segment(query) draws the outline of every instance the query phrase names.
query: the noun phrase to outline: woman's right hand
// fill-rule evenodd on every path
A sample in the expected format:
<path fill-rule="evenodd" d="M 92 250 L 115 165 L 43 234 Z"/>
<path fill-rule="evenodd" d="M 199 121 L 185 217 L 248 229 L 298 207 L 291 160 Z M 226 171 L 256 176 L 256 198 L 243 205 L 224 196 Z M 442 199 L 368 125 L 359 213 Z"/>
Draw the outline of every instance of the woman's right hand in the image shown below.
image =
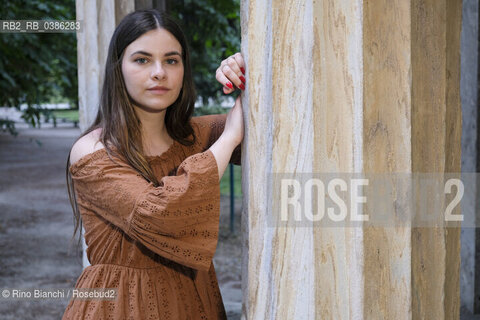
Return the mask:
<path fill-rule="evenodd" d="M 235 101 L 235 105 L 229 112 L 226 119 L 225 126 L 224 130 L 222 134 L 227 141 L 231 141 L 234 148 L 243 141 L 244 134 L 244 130 L 243 113 L 241 100 L 239 95 Z"/>

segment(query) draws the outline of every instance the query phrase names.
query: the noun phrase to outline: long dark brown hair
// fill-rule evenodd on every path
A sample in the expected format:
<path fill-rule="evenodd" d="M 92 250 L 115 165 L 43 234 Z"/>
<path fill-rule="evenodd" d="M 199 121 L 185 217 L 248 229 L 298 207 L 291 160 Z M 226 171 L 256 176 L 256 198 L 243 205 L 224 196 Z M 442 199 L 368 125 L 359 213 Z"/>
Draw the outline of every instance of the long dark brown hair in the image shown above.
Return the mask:
<path fill-rule="evenodd" d="M 100 102 L 96 118 L 93 124 L 78 137 L 75 142 L 95 129 L 102 128 L 99 140 L 103 145 L 109 157 L 113 154 L 122 157 L 148 181 L 158 186 L 158 181 L 144 156 L 141 131 L 141 123 L 135 112 L 124 82 L 121 66 L 124 53 L 127 46 L 148 31 L 160 28 L 167 30 L 175 37 L 182 47 L 182 58 L 184 69 L 183 86 L 176 101 L 166 109 L 165 124 L 168 134 L 175 140 L 184 145 L 192 145 L 196 138 L 192 127 L 189 121 L 193 113 L 196 96 L 191 70 L 189 50 L 185 35 L 177 23 L 169 16 L 154 9 L 136 11 L 129 14 L 122 20 L 116 28 L 110 41 Z M 68 193 L 74 216 L 75 227 L 72 239 L 74 238 L 77 230 L 81 231 L 82 224 L 75 194 L 73 181 L 69 171 L 70 163 L 70 153 L 68 154 L 66 169 L 66 174 Z M 79 233 L 77 246 L 81 240 L 81 232 Z"/>

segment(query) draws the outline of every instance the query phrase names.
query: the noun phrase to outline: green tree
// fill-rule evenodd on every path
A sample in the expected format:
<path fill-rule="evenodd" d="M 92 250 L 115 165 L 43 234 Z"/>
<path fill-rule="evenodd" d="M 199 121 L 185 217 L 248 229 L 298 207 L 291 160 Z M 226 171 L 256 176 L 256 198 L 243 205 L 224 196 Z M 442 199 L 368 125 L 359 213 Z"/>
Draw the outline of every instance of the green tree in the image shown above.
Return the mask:
<path fill-rule="evenodd" d="M 20 108 L 20 104 L 27 104 L 28 108 L 24 111 L 23 118 L 35 127 L 39 122 L 40 114 L 48 112 L 39 108 L 40 103 L 57 102 L 61 101 L 69 102 L 74 106 L 78 106 L 76 38 L 75 33 L 1 33 L 0 38 L 0 84 L 0 106 L 6 106 Z M 0 16 L 5 20 L 75 20 L 75 0 L 45 1 L 10 0 L 2 4 L 0 8 Z M 0 128 L 15 133 L 13 125 L 4 119 L 0 123 Z"/>
<path fill-rule="evenodd" d="M 177 19 L 180 23 L 187 37 L 191 51 L 191 57 L 195 84 L 198 96 L 202 98 L 203 104 L 207 104 L 208 98 L 211 98 L 218 103 L 223 95 L 222 87 L 215 78 L 215 72 L 222 60 L 240 50 L 240 0 L 172 0 L 167 3 L 167 13 Z"/>
<path fill-rule="evenodd" d="M 76 37 L 74 33 L 57 33 L 51 34 L 29 33 L 1 33 L 0 38 L 0 89 L 0 106 L 20 107 L 24 103 L 28 105 L 23 115 L 25 120 L 35 126 L 39 124 L 40 114 L 49 112 L 38 107 L 41 103 L 67 101 L 74 107 L 78 107 Z M 223 96 L 221 86 L 215 78 L 215 71 L 220 61 L 240 50 L 240 0 L 171 0 L 167 3 L 168 13 L 178 20 L 186 34 L 191 50 L 194 79 L 198 95 L 204 104 L 211 98 L 218 104 Z M 0 7 L 0 16 L 5 20 L 33 19 L 38 20 L 75 20 L 75 0 L 45 1 L 9 0 Z M 0 119 L 0 129 L 7 129 L 14 134 L 14 123 Z"/>

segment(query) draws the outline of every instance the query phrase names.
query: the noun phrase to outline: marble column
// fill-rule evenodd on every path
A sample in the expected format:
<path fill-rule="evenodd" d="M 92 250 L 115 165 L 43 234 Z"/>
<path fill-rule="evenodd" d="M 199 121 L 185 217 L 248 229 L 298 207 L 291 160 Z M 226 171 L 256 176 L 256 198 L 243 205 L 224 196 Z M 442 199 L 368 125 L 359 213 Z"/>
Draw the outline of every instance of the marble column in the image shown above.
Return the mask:
<path fill-rule="evenodd" d="M 478 172 L 478 116 L 478 61 L 479 35 L 478 31 L 479 23 L 479 0 L 463 0 L 461 47 L 461 79 L 460 83 L 462 107 L 462 172 L 469 173 Z M 476 257 L 480 243 L 477 235 L 478 231 L 474 228 L 464 226 L 461 233 L 461 275 L 460 279 L 461 297 L 461 305 L 468 309 L 470 313 L 480 313 L 480 286 L 479 275 L 480 269 L 477 264 Z M 472 221 L 477 221 L 478 204 L 478 196 L 466 198 L 462 206 L 462 214 L 471 218 Z M 478 194 L 478 190 L 471 190 L 472 194 Z M 475 184 L 473 189 L 478 189 Z"/>
<path fill-rule="evenodd" d="M 103 80 L 104 72 L 104 68 L 107 56 L 110 39 L 116 26 L 126 14 L 134 10 L 134 0 L 76 0 L 76 20 L 82 22 L 82 31 L 77 33 L 77 55 L 78 77 L 79 111 L 79 120 L 80 128 L 82 132 L 88 128 L 93 122 L 97 113 Z M 82 236 L 83 248 L 83 266 L 85 267 L 89 265 L 86 253 L 86 246 Z"/>
<path fill-rule="evenodd" d="M 374 1 L 352 0 L 337 1 L 303 0 L 243 0 L 241 4 L 242 50 L 247 66 L 247 89 L 243 96 L 246 126 L 242 166 L 244 203 L 242 288 L 243 292 L 243 319 L 459 319 L 460 224 L 422 227 L 415 224 L 406 227 L 361 225 L 354 227 L 329 227 L 305 218 L 302 224 L 288 223 L 279 226 L 271 221 L 279 218 L 278 203 L 282 203 L 282 193 L 275 183 L 277 174 L 301 180 L 303 174 L 342 173 L 379 174 L 386 176 L 400 173 L 410 177 L 417 174 L 460 172 L 461 137 L 460 72 L 460 39 L 462 4 L 461 0 L 392 0 Z M 395 210 L 413 213 L 419 197 L 408 197 L 408 190 L 396 189 L 397 199 L 388 204 Z M 374 218 L 381 213 L 376 207 L 364 205 L 360 210 Z"/>

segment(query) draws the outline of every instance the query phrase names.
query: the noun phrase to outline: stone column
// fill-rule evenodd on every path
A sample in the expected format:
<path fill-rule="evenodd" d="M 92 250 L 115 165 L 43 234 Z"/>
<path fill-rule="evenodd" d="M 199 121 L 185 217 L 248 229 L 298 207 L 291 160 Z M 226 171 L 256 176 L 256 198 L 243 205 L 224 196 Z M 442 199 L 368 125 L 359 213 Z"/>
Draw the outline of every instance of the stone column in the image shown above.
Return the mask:
<path fill-rule="evenodd" d="M 478 98 L 477 94 L 478 88 L 478 60 L 479 38 L 478 27 L 479 29 L 479 4 L 478 0 L 464 0 L 463 5 L 461 43 L 461 86 L 462 114 L 462 172 L 470 173 L 477 172 L 478 164 L 479 160 L 478 155 Z M 477 235 L 478 231 L 474 228 L 469 227 L 462 229 L 461 236 L 461 274 L 460 281 L 462 306 L 466 307 L 471 313 L 480 313 L 480 286 L 479 275 L 480 269 L 477 264 L 476 257 L 476 252 L 480 251 L 478 248 L 480 242 Z M 462 214 L 470 217 L 474 221 L 478 220 L 476 216 L 479 207 L 478 196 L 467 198 L 462 207 Z M 472 194 L 478 194 L 478 190 L 472 190 Z M 473 189 L 478 189 L 475 185 Z"/>
<path fill-rule="evenodd" d="M 281 190 L 276 187 L 272 174 L 287 174 L 300 180 L 303 173 L 319 173 L 403 174 L 460 172 L 461 115 L 459 89 L 460 79 L 460 33 L 462 5 L 460 0 L 393 0 L 373 1 L 351 0 L 340 1 L 296 0 L 243 0 L 241 4 L 242 50 L 247 66 L 247 88 L 243 98 L 246 126 L 242 168 L 244 201 L 243 228 L 243 319 L 459 319 L 459 303 L 460 230 L 458 224 L 419 228 L 416 224 L 406 227 L 384 226 L 330 227 L 304 218 L 302 224 L 289 223 L 279 226 L 270 221 L 280 216 Z M 389 205 L 396 211 L 412 213 L 417 204 L 408 197 L 408 190 L 397 189 L 398 198 Z M 360 211 L 374 217 L 380 214 L 375 206 L 361 206 Z"/>
<path fill-rule="evenodd" d="M 116 26 L 125 15 L 134 10 L 134 0 L 76 0 L 76 21 L 82 21 L 83 30 L 77 33 L 77 53 L 78 75 L 79 113 L 79 118 L 80 128 L 82 132 L 88 128 L 93 122 L 97 113 L 103 80 L 104 67 L 108 51 L 108 46 L 112 35 Z M 86 246 L 82 237 L 83 245 L 83 263 L 84 267 L 89 265 L 86 255 Z"/>

